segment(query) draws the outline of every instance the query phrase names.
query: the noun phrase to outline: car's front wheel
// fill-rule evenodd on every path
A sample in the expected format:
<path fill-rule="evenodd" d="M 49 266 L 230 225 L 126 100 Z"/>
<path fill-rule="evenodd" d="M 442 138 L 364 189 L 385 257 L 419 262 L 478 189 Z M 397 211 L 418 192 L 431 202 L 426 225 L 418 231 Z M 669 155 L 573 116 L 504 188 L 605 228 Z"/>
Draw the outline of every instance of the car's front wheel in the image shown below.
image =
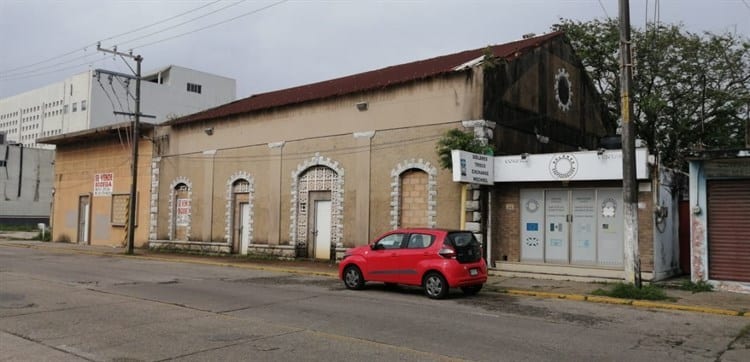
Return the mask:
<path fill-rule="evenodd" d="M 461 289 L 465 295 L 476 295 L 481 290 L 483 285 L 479 284 L 481 285 L 478 285 L 463 287 Z"/>
<path fill-rule="evenodd" d="M 346 288 L 351 289 L 358 290 L 364 288 L 364 279 L 362 274 L 359 268 L 354 265 L 350 265 L 345 268 L 343 275 L 343 280 Z"/>
<path fill-rule="evenodd" d="M 423 285 L 425 293 L 429 298 L 436 299 L 442 299 L 446 297 L 449 291 L 449 287 L 444 277 L 439 273 L 435 272 L 431 272 L 424 276 Z"/>

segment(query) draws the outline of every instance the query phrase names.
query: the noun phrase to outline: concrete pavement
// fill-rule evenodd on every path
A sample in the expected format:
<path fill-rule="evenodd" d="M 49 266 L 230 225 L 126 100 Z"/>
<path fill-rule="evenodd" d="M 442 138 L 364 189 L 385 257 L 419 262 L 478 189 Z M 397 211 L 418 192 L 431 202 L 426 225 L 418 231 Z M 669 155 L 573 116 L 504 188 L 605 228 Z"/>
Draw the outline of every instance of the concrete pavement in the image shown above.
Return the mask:
<path fill-rule="evenodd" d="M 743 317 L 750 319 L 750 295 L 721 291 L 695 293 L 672 288 L 665 288 L 666 293 L 674 301 L 649 301 L 613 298 L 597 296 L 591 294 L 595 289 L 606 288 L 606 284 L 503 276 L 493 270 L 485 287 L 486 292 L 506 293 L 511 295 L 625 305 L 638 308 L 655 309 L 665 309 Z M 41 242 L 32 240 L 10 239 L 8 234 L 0 234 L 0 246 L 32 248 L 61 253 L 78 253 L 103 256 L 135 258 L 200 264 L 219 265 L 260 270 L 277 271 L 337 278 L 337 265 L 323 262 L 303 261 L 288 261 L 268 259 L 254 259 L 238 256 L 213 256 L 158 252 L 138 248 L 133 255 L 127 255 L 124 248 L 99 246 L 94 246 L 66 243 Z M 15 233 L 13 237 L 23 237 Z"/>

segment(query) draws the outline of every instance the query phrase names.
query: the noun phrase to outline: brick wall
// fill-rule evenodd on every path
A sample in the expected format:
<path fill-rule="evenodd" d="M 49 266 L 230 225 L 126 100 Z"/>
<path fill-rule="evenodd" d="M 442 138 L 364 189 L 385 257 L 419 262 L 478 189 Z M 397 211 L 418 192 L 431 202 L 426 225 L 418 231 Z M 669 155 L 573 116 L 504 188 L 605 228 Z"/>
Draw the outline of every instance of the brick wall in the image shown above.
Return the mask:
<path fill-rule="evenodd" d="M 427 173 L 420 170 L 410 170 L 403 173 L 401 176 L 400 227 L 424 227 L 428 226 L 428 213 L 427 200 L 428 202 L 427 185 L 428 177 Z"/>

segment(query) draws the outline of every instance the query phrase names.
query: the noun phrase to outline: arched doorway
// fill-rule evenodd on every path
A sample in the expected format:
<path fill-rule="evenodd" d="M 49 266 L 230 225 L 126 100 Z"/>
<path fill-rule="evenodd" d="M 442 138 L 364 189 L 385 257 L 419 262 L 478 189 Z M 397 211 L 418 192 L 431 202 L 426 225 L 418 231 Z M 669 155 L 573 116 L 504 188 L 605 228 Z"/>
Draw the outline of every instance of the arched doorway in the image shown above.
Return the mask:
<path fill-rule="evenodd" d="M 247 254 L 249 244 L 251 243 L 252 218 L 251 205 L 251 185 L 249 181 L 245 179 L 236 179 L 231 186 L 232 199 L 231 204 L 232 246 L 232 253 L 238 253 L 243 255 Z"/>
<path fill-rule="evenodd" d="M 334 217 L 334 211 L 341 202 L 339 198 L 339 174 L 329 166 L 318 165 L 305 169 L 297 179 L 296 227 L 297 256 L 326 260 L 331 259 L 331 246 L 335 246 L 337 240 L 334 241 L 335 231 L 338 227 L 339 219 Z"/>
<path fill-rule="evenodd" d="M 173 187 L 173 196 L 172 225 L 174 225 L 171 235 L 171 240 L 178 240 L 185 241 L 189 238 L 192 207 L 189 188 L 187 184 L 183 183 L 179 183 Z"/>

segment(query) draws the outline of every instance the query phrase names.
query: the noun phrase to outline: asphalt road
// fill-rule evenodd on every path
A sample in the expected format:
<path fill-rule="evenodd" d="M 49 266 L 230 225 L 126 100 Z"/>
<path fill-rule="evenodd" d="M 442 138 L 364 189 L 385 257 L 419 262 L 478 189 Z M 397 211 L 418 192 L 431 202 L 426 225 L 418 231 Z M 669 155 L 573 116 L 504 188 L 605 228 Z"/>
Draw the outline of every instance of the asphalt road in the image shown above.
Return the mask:
<path fill-rule="evenodd" d="M 377 284 L 363 291 L 347 291 L 341 282 L 330 278 L 216 266 L 113 257 L 54 253 L 49 251 L 0 246 L 0 361 L 23 360 L 87 361 L 234 360 L 271 361 L 419 361 L 454 360 L 509 361 L 613 360 L 750 361 L 749 323 L 747 318 L 668 311 L 651 311 L 620 306 L 510 296 L 484 292 L 474 297 L 464 297 L 459 291 L 444 301 L 429 300 L 416 288 L 389 289 Z"/>

